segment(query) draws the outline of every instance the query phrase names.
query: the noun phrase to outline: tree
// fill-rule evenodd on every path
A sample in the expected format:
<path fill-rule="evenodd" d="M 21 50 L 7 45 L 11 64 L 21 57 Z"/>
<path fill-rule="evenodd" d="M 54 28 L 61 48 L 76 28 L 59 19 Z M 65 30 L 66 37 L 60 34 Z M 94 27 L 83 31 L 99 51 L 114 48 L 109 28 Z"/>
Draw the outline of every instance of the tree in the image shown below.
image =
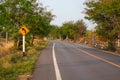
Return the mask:
<path fill-rule="evenodd" d="M 114 45 L 114 43 L 117 38 L 118 38 L 120 27 L 120 14 L 119 16 L 120 10 L 120 5 L 119 0 L 108 0 L 110 1 L 106 0 L 101 0 L 97 1 L 93 0 L 86 3 L 86 4 L 88 8 L 86 8 L 86 14 L 87 14 L 86 18 L 93 21 L 98 24 L 96 28 L 96 30 L 97 34 L 101 36 L 103 38 L 107 40 L 108 40 L 109 45 L 115 46 Z"/>
<path fill-rule="evenodd" d="M 13 36 L 15 41 L 17 38 L 18 40 L 19 33 L 18 35 L 18 31 L 22 25 L 26 25 L 30 30 L 29 34 L 28 36 L 32 35 L 32 36 L 47 36 L 49 32 L 50 27 L 50 23 L 54 16 L 51 12 L 46 10 L 46 8 L 45 8 L 41 5 L 36 2 L 36 0 L 5 0 L 4 2 L 0 4 L 0 20 L 3 22 L 0 22 L 0 26 L 4 27 L 5 31 L 6 32 L 10 33 L 11 37 Z M 34 38 L 35 37 L 31 38 L 33 39 L 32 42 L 33 44 Z"/>
<path fill-rule="evenodd" d="M 55 25 L 51 25 L 50 34 L 49 32 L 49 37 L 52 39 L 59 39 L 61 37 L 60 32 L 60 28 L 59 27 Z"/>
<path fill-rule="evenodd" d="M 78 20 L 75 24 L 75 28 L 74 26 L 75 31 L 74 29 L 76 36 L 75 34 L 75 39 L 78 40 L 83 37 L 84 37 L 84 36 L 86 32 L 86 26 L 84 22 L 82 21 L 84 20 Z"/>
<path fill-rule="evenodd" d="M 62 26 L 60 30 L 62 39 L 69 39 L 67 38 L 72 39 L 73 39 L 72 31 L 73 31 L 74 22 L 72 21 L 67 21 L 69 22 L 65 22 Z"/>
<path fill-rule="evenodd" d="M 84 20 L 79 20 L 76 22 L 70 21 L 66 22 L 61 26 L 63 27 L 60 27 L 59 31 L 60 29 L 59 33 L 62 39 L 64 39 L 69 40 L 67 39 L 74 40 L 76 43 L 76 41 L 80 41 L 78 40 L 83 37 L 85 34 L 86 30 L 86 26 L 84 22 L 82 21 Z"/>

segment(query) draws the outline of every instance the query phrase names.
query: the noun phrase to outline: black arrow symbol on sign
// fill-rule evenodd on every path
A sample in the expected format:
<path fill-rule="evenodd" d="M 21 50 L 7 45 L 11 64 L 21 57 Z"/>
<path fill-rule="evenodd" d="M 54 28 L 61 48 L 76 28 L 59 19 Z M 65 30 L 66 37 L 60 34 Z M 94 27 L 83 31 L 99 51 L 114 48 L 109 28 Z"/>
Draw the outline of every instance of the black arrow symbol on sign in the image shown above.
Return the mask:
<path fill-rule="evenodd" d="M 23 27 L 22 29 L 26 34 L 26 31 Z"/>

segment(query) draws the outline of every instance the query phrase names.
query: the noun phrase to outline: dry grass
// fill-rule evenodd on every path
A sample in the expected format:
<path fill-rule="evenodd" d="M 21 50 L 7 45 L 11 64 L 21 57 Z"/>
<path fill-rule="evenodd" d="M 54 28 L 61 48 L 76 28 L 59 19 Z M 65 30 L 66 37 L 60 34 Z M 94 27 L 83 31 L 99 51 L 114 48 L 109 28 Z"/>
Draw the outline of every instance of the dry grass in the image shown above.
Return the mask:
<path fill-rule="evenodd" d="M 44 48 L 48 45 L 48 43 L 37 39 L 35 39 L 33 46 L 27 46 L 26 51 L 27 55 L 26 57 L 22 57 L 22 51 L 16 50 L 15 46 L 14 48 L 14 43 L 13 41 L 9 41 L 9 43 L 5 43 L 5 40 L 1 41 L 0 39 L 0 67 L 1 65 L 0 70 L 0 80 L 29 80 L 30 77 L 31 79 L 31 75 L 34 68 L 35 63 L 39 54 L 39 51 Z"/>
<path fill-rule="evenodd" d="M 14 44 L 14 42 L 12 41 L 7 42 L 9 43 L 5 43 L 5 41 L 1 41 L 0 44 L 0 62 L 3 64 L 1 66 L 5 68 L 10 67 L 12 65 L 6 60 L 10 59 L 12 54 L 11 53 L 11 49 L 13 48 Z"/>
<path fill-rule="evenodd" d="M 31 73 L 27 73 L 23 75 L 19 75 L 18 78 L 20 80 L 29 80 L 29 78 L 33 77 L 29 74 Z"/>
<path fill-rule="evenodd" d="M 11 48 L 14 46 L 14 42 L 12 41 L 8 41 L 10 42 L 6 43 L 3 41 L 1 41 L 0 44 L 0 54 L 9 53 Z"/>

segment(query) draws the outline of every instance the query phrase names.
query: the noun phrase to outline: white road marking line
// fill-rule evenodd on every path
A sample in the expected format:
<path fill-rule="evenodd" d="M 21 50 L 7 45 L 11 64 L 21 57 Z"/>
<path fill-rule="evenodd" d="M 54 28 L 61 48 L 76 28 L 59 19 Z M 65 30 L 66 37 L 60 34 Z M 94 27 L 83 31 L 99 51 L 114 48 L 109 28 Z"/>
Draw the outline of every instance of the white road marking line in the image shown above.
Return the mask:
<path fill-rule="evenodd" d="M 54 42 L 52 50 L 53 54 L 53 60 L 55 71 L 56 76 L 56 80 L 62 80 L 59 68 L 58 67 L 57 61 L 55 55 L 55 51 L 54 46 L 55 48 L 55 44 Z"/>

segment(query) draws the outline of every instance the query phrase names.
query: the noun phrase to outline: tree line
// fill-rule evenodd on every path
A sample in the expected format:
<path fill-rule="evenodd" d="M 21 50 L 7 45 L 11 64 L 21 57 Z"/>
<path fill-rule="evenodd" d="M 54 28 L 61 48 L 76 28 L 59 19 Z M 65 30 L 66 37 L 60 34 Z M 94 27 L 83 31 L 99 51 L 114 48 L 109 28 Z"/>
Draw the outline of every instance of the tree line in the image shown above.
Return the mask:
<path fill-rule="evenodd" d="M 62 26 L 60 27 L 53 25 L 51 29 L 52 29 L 49 34 L 50 37 L 52 34 L 52 38 L 55 39 L 66 40 L 70 40 L 75 42 L 80 40 L 80 38 L 84 37 L 86 32 L 87 27 L 86 26 L 83 20 L 79 20 L 75 22 L 73 21 L 64 22 Z"/>
<path fill-rule="evenodd" d="M 51 11 L 47 11 L 47 10 L 42 4 L 38 4 L 37 0 L 2 0 L 2 2 L 0 4 L 0 32 L 3 33 L 6 38 L 6 42 L 8 41 L 8 37 L 12 39 L 14 39 L 14 41 L 18 41 L 21 39 L 19 39 L 21 35 L 18 32 L 22 25 L 26 25 L 30 31 L 28 35 L 26 36 L 29 43 L 30 39 L 31 39 L 31 43 L 35 42 L 34 41 L 34 37 L 36 36 L 43 37 L 51 37 L 55 39 L 60 38 L 64 40 L 65 39 L 74 40 L 75 42 L 79 40 L 85 33 L 86 29 L 86 26 L 82 19 L 75 22 L 73 21 L 64 22 L 62 26 L 60 27 L 59 27 L 55 25 L 51 25 L 50 22 L 54 19 L 55 15 L 53 15 Z"/>
<path fill-rule="evenodd" d="M 120 0 L 108 0 L 110 1 L 106 0 L 93 0 L 89 1 L 85 3 L 87 6 L 86 10 L 85 8 L 85 13 L 87 14 L 86 19 L 90 20 L 97 24 L 96 29 L 95 27 L 96 31 L 95 31 L 97 35 L 102 39 L 100 40 L 103 40 L 107 42 L 108 42 L 108 48 L 111 49 L 115 50 L 115 46 L 116 40 L 120 39 Z"/>
<path fill-rule="evenodd" d="M 38 36 L 43 37 L 47 35 L 48 35 L 48 34 L 50 30 L 50 22 L 53 20 L 54 16 L 51 12 L 52 11 L 47 11 L 47 10 L 43 5 L 38 3 L 37 0 L 1 0 L 0 5 L 0 30 L 1 34 L 4 33 L 6 33 L 6 40 L 9 35 L 9 38 L 16 40 L 15 41 L 20 39 L 18 39 L 20 35 L 18 32 L 22 25 L 26 25 L 30 31 L 27 37 L 29 37 L 26 39 L 30 39 L 30 36 L 32 36 L 32 44 L 34 40 L 34 36 Z"/>
<path fill-rule="evenodd" d="M 47 11 L 47 10 L 42 4 L 37 2 L 37 0 L 1 0 L 0 5 L 0 34 L 4 36 L 6 36 L 6 43 L 7 41 L 7 37 L 10 36 L 8 37 L 15 40 L 13 41 L 18 41 L 19 39 L 20 33 L 19 35 L 18 31 L 22 25 L 26 25 L 29 29 L 30 31 L 28 35 L 26 36 L 28 40 L 28 43 L 31 39 L 31 43 L 30 41 L 31 45 L 34 41 L 35 36 L 44 37 L 48 37 L 53 39 L 70 40 L 75 42 L 79 41 L 83 41 L 85 43 L 90 42 L 90 40 L 94 40 L 97 39 L 97 41 L 101 41 L 108 42 L 108 46 L 106 46 L 110 49 L 114 49 L 115 51 L 115 44 L 118 39 L 120 39 L 120 0 L 91 0 L 86 2 L 85 4 L 87 7 L 86 6 L 84 13 L 85 11 L 86 16 L 85 18 L 97 24 L 97 25 L 94 32 L 92 30 L 91 32 L 87 30 L 87 28 L 83 20 L 79 20 L 75 22 L 73 21 L 64 22 L 62 26 L 52 25 L 49 23 L 54 19 L 55 15 L 53 15 L 51 11 Z M 92 38 L 89 37 L 92 36 Z"/>
<path fill-rule="evenodd" d="M 106 49 L 110 50 L 115 51 L 117 47 L 120 47 L 120 16 L 120 0 L 90 0 L 91 1 L 86 1 L 85 4 L 87 6 L 84 11 L 86 15 L 85 18 L 91 21 L 97 25 L 93 31 L 86 30 L 86 26 L 84 22 L 81 20 L 75 21 L 77 22 L 71 21 L 65 22 L 60 28 L 55 26 L 53 26 L 53 31 L 50 32 L 51 35 L 53 35 L 53 38 L 65 39 L 69 39 L 75 41 L 75 42 L 78 41 L 80 42 L 82 38 L 83 40 L 83 42 L 89 44 L 94 44 L 92 45 L 97 46 L 99 44 L 100 46 L 104 44 L 105 47 L 106 45 Z M 117 42 L 117 46 L 116 44 Z M 58 34 L 55 34 L 56 33 Z"/>

